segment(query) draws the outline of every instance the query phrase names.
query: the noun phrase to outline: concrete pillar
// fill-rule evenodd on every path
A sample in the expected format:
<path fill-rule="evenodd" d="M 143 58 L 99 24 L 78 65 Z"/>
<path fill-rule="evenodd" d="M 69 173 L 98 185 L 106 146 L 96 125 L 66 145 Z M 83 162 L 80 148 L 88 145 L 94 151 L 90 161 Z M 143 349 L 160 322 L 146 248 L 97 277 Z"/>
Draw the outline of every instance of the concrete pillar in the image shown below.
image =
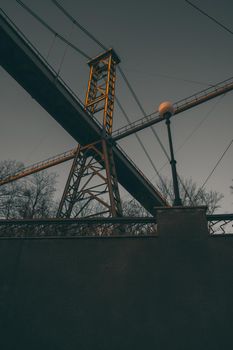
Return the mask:
<path fill-rule="evenodd" d="M 186 239 L 191 240 L 207 238 L 208 236 L 208 228 L 206 216 L 206 207 L 173 207 L 171 208 L 156 208 L 157 212 L 157 221 L 158 235 L 165 238 Z"/>

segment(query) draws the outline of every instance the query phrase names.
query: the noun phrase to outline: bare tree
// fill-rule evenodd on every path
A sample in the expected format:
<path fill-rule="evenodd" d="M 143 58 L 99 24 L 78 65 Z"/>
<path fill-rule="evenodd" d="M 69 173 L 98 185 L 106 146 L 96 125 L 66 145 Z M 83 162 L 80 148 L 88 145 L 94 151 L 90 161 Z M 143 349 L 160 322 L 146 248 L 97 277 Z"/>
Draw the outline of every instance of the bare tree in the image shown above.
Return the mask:
<path fill-rule="evenodd" d="M 19 216 L 23 218 L 44 218 L 52 216 L 54 205 L 53 197 L 56 190 L 55 186 L 56 180 L 56 174 L 53 173 L 51 174 L 43 171 L 43 172 L 36 173 L 31 176 L 27 178 L 24 188 L 23 194 L 19 208 L 18 207 Z"/>
<path fill-rule="evenodd" d="M 208 191 L 204 188 L 200 187 L 190 178 L 190 179 L 181 180 L 181 182 L 179 186 L 180 190 L 180 195 L 182 202 L 183 206 L 198 206 L 202 205 L 207 206 L 207 213 L 212 214 L 221 207 L 220 203 L 224 196 L 220 193 L 216 191 L 211 191 L 213 190 Z M 161 182 L 161 179 L 157 184 L 158 189 L 164 197 L 168 202 L 168 203 L 172 204 L 174 200 L 173 185 L 172 180 L 166 179 L 168 178 L 163 178 Z"/>
<path fill-rule="evenodd" d="M 139 217 L 150 216 L 149 212 L 137 201 L 134 199 L 130 199 L 132 200 L 127 200 L 122 202 L 123 214 L 124 216 L 135 217 Z"/>
<path fill-rule="evenodd" d="M 200 187 L 191 179 L 181 180 L 183 184 L 180 184 L 180 195 L 182 202 L 183 206 L 207 206 L 207 214 L 213 214 L 217 209 L 221 207 L 220 204 L 221 201 L 224 196 L 220 193 L 212 190 L 208 191 L 205 189 Z M 123 212 L 125 216 L 129 216 L 133 217 L 138 216 L 149 216 L 150 214 L 134 199 L 126 201 L 123 202 Z M 169 204 L 173 205 L 172 204 L 174 200 L 173 188 L 173 184 L 171 180 L 164 177 L 156 185 L 160 192 Z M 233 185 L 231 188 L 233 189 Z"/>
<path fill-rule="evenodd" d="M 18 181 L 16 182 L 12 182 L 7 184 L 0 187 L 0 217 L 3 218 L 9 219 L 16 216 L 16 204 L 22 196 L 23 186 L 22 181 Z M 3 179 L 15 173 L 24 167 L 23 163 L 15 161 L 9 160 L 5 160 L 0 162 L 0 178 Z"/>
<path fill-rule="evenodd" d="M 0 186 L 0 217 L 8 219 L 15 218 L 38 218 L 54 216 L 55 204 L 53 199 L 56 189 L 55 187 L 56 183 L 56 174 L 43 171 L 42 172 L 34 174 L 22 179 Z M 23 163 L 5 160 L 0 162 L 0 178 L 4 178 L 17 172 L 24 167 Z"/>

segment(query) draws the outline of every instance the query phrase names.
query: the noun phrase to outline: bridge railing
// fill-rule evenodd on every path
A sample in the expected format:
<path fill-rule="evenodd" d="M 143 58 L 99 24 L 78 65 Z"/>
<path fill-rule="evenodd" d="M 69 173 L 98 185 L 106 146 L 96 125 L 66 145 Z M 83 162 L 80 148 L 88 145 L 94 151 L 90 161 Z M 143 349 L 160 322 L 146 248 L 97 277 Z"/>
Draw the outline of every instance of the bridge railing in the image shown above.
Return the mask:
<path fill-rule="evenodd" d="M 174 116 L 182 112 L 218 96 L 222 95 L 228 92 L 233 90 L 233 77 L 230 78 L 210 87 L 192 95 L 186 98 L 180 100 L 173 104 L 175 109 Z M 153 125 L 164 120 L 164 118 L 160 116 L 158 110 L 152 113 L 129 124 L 118 129 L 113 132 L 113 137 L 116 141 L 131 134 Z"/>
<path fill-rule="evenodd" d="M 132 236 L 136 237 L 143 236 L 157 236 L 157 226 L 154 218 L 150 217 L 142 218 L 131 218 L 127 217 L 121 218 L 108 218 L 100 217 L 102 218 L 66 219 L 42 219 L 20 220 L 0 220 L 0 239 L 21 238 L 72 238 L 85 237 L 89 238 L 94 237 L 119 237 L 125 237 Z"/>
<path fill-rule="evenodd" d="M 139 237 L 143 236 L 154 237 L 158 236 L 156 217 L 116 217 L 112 218 L 98 217 L 91 217 L 93 218 L 69 219 L 26 219 L 12 219 L 10 220 L 0 219 L 0 239 L 23 238 L 53 238 L 104 237 Z M 207 215 L 207 219 L 210 237 L 212 236 L 219 237 L 233 237 L 233 214 L 217 214 L 213 215 Z"/>
<path fill-rule="evenodd" d="M 195 102 L 199 102 L 203 100 L 206 101 L 212 97 L 212 95 L 215 97 L 225 92 L 226 91 L 227 92 L 232 89 L 233 81 L 233 77 L 232 77 L 222 81 L 215 85 L 211 85 L 211 86 L 198 92 L 198 93 L 193 94 L 186 98 L 180 100 L 173 104 L 176 112 L 174 113 L 177 114 L 189 108 L 189 106 L 191 107 L 197 103 Z"/>
<path fill-rule="evenodd" d="M 213 214 L 211 215 L 207 215 L 207 217 L 209 232 L 212 235 L 227 235 L 232 234 L 233 236 L 233 214 Z"/>
<path fill-rule="evenodd" d="M 123 134 L 124 134 L 128 131 L 134 130 L 134 129 L 142 127 L 146 124 L 155 120 L 158 119 L 158 121 L 162 120 L 163 118 L 160 117 L 158 111 L 157 111 L 148 115 L 122 127 L 114 131 L 112 136 L 113 136 L 114 139 L 116 139 Z"/>

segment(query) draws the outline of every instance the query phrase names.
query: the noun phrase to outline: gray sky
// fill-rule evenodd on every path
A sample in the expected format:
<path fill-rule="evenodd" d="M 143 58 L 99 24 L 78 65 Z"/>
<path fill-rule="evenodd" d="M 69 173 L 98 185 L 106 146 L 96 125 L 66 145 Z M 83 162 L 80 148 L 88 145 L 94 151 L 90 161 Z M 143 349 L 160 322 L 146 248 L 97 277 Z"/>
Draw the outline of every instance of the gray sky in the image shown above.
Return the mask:
<path fill-rule="evenodd" d="M 91 1 L 59 0 L 62 5 L 84 26 L 108 47 L 114 47 L 121 59 L 121 66 L 130 81 L 147 113 L 154 111 L 163 100 L 177 101 L 232 76 L 233 36 L 199 13 L 182 0 L 155 0 L 110 2 L 106 0 Z M 65 151 L 75 146 L 75 141 L 0 67 L 0 98 L 1 108 L 0 159 L 17 159 L 28 165 Z M 175 148 L 179 147 L 198 124 L 205 118 L 202 125 L 175 155 L 179 174 L 184 177 L 191 177 L 201 186 L 232 137 L 233 131 L 232 100 L 232 91 L 226 95 L 188 111 L 172 119 L 172 127 Z M 32 42 L 45 57 L 49 54 L 48 61 L 58 71 L 66 46 L 57 39 L 51 47 L 54 37 L 13 0 L 0 0 L 1 7 Z M 70 23 L 50 0 L 23 0 L 27 4 L 60 33 L 91 56 L 95 56 L 101 52 L 100 48 Z M 85 59 L 68 47 L 61 69 L 61 76 L 83 101 L 85 95 L 89 71 Z M 232 183 L 233 173 L 232 146 L 207 184 L 207 188 L 221 192 L 225 195 L 220 212 L 232 212 L 233 196 L 228 188 Z M 232 0 L 193 0 L 193 2 L 232 30 L 233 26 L 232 20 L 233 6 Z M 119 143 L 139 167 L 154 184 L 158 179 L 133 135 Z M 118 76 L 117 95 L 132 121 L 142 116 L 120 76 Z M 167 161 L 152 133 L 149 129 L 139 133 L 158 169 Z M 60 174 L 59 187 L 61 192 L 71 163 L 66 163 L 53 169 Z M 166 129 L 164 124 L 156 124 L 156 130 L 168 150 Z M 127 124 L 120 112 L 116 107 L 114 118 L 114 129 Z M 170 169 L 168 165 L 161 170 L 163 175 L 170 176 Z"/>

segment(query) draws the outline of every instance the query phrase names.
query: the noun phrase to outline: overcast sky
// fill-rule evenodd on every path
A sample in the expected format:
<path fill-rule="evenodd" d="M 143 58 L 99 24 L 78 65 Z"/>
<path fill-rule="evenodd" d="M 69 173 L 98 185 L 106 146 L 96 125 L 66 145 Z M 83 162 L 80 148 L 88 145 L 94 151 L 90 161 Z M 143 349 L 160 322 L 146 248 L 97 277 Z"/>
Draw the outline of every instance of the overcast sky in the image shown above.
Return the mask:
<path fill-rule="evenodd" d="M 232 76 L 233 36 L 196 11 L 183 0 L 155 0 L 110 2 L 106 0 L 93 1 L 59 0 L 62 5 L 84 26 L 108 47 L 113 47 L 121 58 L 121 66 L 135 90 L 146 112 L 149 113 L 157 109 L 159 104 L 164 100 L 177 101 Z M 73 148 L 77 143 L 0 67 L 0 102 L 1 106 L 0 159 L 16 159 L 28 165 Z M 192 177 L 198 184 L 202 184 L 229 143 L 233 135 L 232 92 L 226 95 L 194 108 L 171 119 L 175 149 L 182 147 L 175 155 L 179 174 L 186 178 Z M 84 100 L 89 72 L 85 59 L 69 47 L 62 65 L 60 66 L 66 46 L 53 36 L 13 0 L 0 0 L 1 7 L 46 58 L 56 70 L 61 69 L 60 73 L 65 82 Z M 23 0 L 56 30 L 92 57 L 100 53 L 101 49 L 81 32 L 48 0 Z M 229 192 L 233 176 L 233 145 L 207 184 L 207 189 L 212 189 L 223 193 L 225 197 L 222 202 L 221 212 L 232 212 L 233 195 Z M 192 1 L 233 31 L 233 0 L 192 0 Z M 129 155 L 152 182 L 156 183 L 157 177 L 133 135 L 119 142 Z M 120 76 L 118 76 L 117 87 L 117 95 L 132 121 L 142 116 Z M 139 133 L 158 169 L 162 167 L 166 159 L 150 129 Z M 53 169 L 60 174 L 59 187 L 61 192 L 71 163 L 67 163 Z M 116 107 L 114 118 L 114 130 L 127 123 L 120 111 Z M 155 126 L 157 131 L 167 149 L 167 135 L 164 123 Z M 164 176 L 170 176 L 170 169 L 167 164 L 161 171 Z M 205 119 L 190 139 L 184 143 L 189 134 Z"/>

